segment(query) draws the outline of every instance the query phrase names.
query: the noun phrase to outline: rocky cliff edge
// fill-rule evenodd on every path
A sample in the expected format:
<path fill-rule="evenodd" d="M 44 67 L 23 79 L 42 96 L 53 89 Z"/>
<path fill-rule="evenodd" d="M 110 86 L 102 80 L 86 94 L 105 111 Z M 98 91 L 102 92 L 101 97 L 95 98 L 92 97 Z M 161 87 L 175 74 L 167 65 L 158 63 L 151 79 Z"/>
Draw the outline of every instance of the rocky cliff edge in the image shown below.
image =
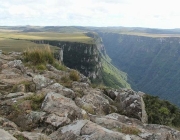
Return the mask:
<path fill-rule="evenodd" d="M 38 70 L 24 64 L 22 54 L 14 52 L 6 55 L 1 53 L 0 56 L 0 140 L 180 140 L 180 132 L 176 130 L 166 126 L 151 124 L 146 124 L 147 118 L 144 102 L 142 97 L 144 93 L 138 92 L 138 93 L 132 90 L 126 89 L 121 89 L 117 90 L 113 89 L 104 89 L 92 88 L 89 79 L 78 72 L 79 79 L 67 83 L 67 77 L 69 77 L 72 70 L 68 68 L 66 71 L 58 70 L 50 64 L 46 64 L 46 70 Z"/>

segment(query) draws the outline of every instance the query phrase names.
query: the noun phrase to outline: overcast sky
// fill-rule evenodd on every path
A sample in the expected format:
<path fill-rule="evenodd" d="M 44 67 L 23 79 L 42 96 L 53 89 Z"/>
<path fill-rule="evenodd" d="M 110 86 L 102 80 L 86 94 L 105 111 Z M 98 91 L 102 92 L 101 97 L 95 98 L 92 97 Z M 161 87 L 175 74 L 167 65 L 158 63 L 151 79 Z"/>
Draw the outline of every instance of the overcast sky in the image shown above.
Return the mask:
<path fill-rule="evenodd" d="M 162 28 L 180 28 L 180 0 L 0 0 L 0 25 L 25 25 L 58 26 L 69 26 L 73 25 L 80 26 L 114 26 L 137 27 Z"/>

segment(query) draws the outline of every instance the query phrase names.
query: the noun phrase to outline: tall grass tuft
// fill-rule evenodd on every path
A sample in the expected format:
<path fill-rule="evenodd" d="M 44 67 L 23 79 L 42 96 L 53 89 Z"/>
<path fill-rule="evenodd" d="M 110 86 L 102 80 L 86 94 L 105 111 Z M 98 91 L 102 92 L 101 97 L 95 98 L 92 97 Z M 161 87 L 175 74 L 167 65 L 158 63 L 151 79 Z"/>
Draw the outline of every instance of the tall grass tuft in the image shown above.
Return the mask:
<path fill-rule="evenodd" d="M 50 63 L 48 64 L 53 64 L 55 60 L 52 52 L 49 46 L 48 46 L 41 48 L 36 48 L 38 47 L 34 48 L 28 48 L 28 49 L 24 54 L 26 63 L 27 62 L 32 62 L 32 64 L 36 65 Z"/>
<path fill-rule="evenodd" d="M 24 54 L 24 60 L 25 62 L 29 62 L 39 70 L 45 70 L 46 68 L 46 64 L 50 64 L 54 66 L 56 69 L 66 71 L 66 66 L 62 65 L 64 64 L 59 63 L 59 61 L 54 58 L 54 54 L 52 50 L 51 50 L 49 46 L 44 46 L 46 47 L 43 47 L 39 48 L 41 47 L 28 48 Z"/>
<path fill-rule="evenodd" d="M 73 70 L 71 71 L 69 76 L 71 80 L 75 81 L 79 81 L 80 77 L 77 71 L 75 70 Z"/>

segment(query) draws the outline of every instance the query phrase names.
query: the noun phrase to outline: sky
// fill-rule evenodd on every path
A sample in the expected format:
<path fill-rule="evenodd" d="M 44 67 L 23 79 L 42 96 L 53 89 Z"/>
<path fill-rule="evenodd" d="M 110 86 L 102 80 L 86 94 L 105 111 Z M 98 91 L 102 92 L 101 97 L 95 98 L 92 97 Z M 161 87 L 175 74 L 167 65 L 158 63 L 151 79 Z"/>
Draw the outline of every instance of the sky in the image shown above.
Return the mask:
<path fill-rule="evenodd" d="M 169 29 L 176 28 L 180 28 L 180 1 L 176 0 L 1 0 L 0 5 L 0 26 L 34 25 L 39 26 L 95 26 L 100 27 L 113 26 L 136 27 L 159 28 Z"/>

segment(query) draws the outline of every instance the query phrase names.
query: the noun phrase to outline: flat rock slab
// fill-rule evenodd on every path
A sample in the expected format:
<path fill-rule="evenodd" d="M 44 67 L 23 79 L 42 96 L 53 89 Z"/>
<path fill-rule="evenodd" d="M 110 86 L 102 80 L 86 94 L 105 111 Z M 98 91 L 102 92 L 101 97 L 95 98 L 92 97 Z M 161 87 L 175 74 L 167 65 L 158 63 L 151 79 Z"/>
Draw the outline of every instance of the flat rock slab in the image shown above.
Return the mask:
<path fill-rule="evenodd" d="M 0 129 L 0 140 L 18 140 L 16 138 L 11 135 L 6 131 L 2 129 Z"/>

